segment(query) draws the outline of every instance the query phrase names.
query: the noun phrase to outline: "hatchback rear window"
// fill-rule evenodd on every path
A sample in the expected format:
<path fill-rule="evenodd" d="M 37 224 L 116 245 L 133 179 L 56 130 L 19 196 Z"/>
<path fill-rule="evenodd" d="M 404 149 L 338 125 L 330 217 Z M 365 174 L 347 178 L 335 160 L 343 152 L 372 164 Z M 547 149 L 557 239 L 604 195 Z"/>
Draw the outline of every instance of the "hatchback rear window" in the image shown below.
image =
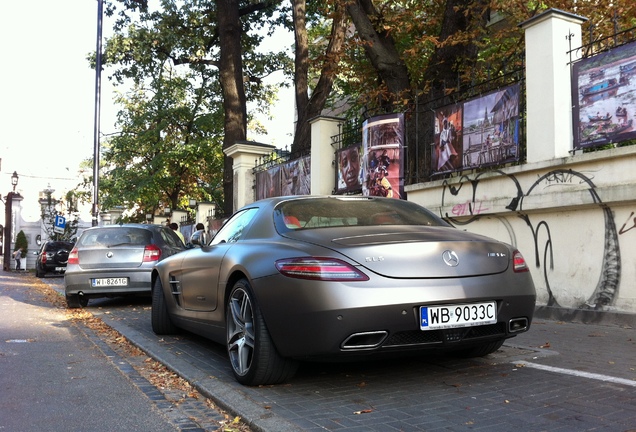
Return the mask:
<path fill-rule="evenodd" d="M 142 246 L 152 243 L 152 233 L 144 229 L 125 227 L 98 229 L 87 231 L 79 238 L 77 246 L 82 247 L 107 247 L 133 245 Z"/>
<path fill-rule="evenodd" d="M 48 251 L 57 251 L 63 249 L 67 250 L 71 250 L 73 247 L 73 243 L 60 241 L 51 241 L 53 242 L 48 242 L 45 246 L 45 250 Z"/>

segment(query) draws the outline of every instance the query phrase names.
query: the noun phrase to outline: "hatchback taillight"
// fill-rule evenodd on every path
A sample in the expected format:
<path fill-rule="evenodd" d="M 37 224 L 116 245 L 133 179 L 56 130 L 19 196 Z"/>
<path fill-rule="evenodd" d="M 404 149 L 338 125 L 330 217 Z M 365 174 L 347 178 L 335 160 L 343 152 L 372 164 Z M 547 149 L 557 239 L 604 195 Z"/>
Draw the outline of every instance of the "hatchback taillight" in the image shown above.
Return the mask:
<path fill-rule="evenodd" d="M 276 267 L 280 273 L 288 277 L 303 279 L 321 280 L 328 281 L 365 281 L 370 278 L 366 275 L 347 263 L 338 259 L 319 257 L 303 257 L 299 258 L 284 259 L 276 261 Z"/>
<path fill-rule="evenodd" d="M 159 261 L 159 260 L 161 256 L 161 250 L 157 245 L 153 244 L 150 244 L 145 246 L 144 253 L 143 262 L 150 262 Z"/>
<path fill-rule="evenodd" d="M 529 271 L 529 269 L 525 260 L 522 255 L 519 251 L 515 251 L 513 254 L 513 268 L 514 272 L 525 272 Z"/>
<path fill-rule="evenodd" d="M 75 246 L 75 249 L 74 247 L 70 253 L 69 252 L 68 260 L 67 264 L 79 264 L 79 259 L 78 250 Z"/>

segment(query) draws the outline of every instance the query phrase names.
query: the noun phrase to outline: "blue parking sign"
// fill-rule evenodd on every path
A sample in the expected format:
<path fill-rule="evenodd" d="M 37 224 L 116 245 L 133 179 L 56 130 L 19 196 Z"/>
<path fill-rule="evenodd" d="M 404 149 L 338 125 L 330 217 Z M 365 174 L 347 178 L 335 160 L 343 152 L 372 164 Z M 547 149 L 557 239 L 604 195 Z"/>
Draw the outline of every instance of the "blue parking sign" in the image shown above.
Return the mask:
<path fill-rule="evenodd" d="M 66 221 L 64 217 L 60 215 L 56 215 L 55 220 L 54 228 L 54 232 L 59 233 L 64 233 L 65 227 L 66 225 Z"/>

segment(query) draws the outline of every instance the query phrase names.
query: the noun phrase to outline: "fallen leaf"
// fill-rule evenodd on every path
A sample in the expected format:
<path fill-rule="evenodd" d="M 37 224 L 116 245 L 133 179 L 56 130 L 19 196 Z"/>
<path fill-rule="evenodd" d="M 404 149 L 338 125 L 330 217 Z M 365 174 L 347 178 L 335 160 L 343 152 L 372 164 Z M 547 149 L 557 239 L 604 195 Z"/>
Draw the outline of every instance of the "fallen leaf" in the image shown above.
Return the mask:
<path fill-rule="evenodd" d="M 370 413 L 374 411 L 371 409 L 364 409 L 366 410 L 355 411 L 354 414 L 357 415 L 363 414 L 366 413 Z"/>

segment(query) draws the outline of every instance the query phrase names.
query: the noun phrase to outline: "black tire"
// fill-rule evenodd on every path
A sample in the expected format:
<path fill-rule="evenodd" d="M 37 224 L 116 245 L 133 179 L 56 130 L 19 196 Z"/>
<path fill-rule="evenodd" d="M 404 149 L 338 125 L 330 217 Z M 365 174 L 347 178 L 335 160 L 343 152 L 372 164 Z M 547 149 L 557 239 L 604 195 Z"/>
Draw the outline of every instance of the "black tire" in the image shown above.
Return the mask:
<path fill-rule="evenodd" d="M 499 340 L 487 343 L 467 349 L 458 351 L 456 353 L 457 356 L 465 358 L 469 358 L 482 357 L 492 353 L 498 350 L 504 343 L 505 339 L 501 339 Z"/>
<path fill-rule="evenodd" d="M 152 328 L 154 333 L 160 335 L 173 335 L 178 333 L 178 328 L 173 323 L 169 315 L 164 295 L 162 282 L 158 276 L 153 283 L 152 292 L 151 321 Z"/>
<path fill-rule="evenodd" d="M 262 315 L 256 303 L 248 281 L 242 278 L 233 287 L 230 293 L 226 307 L 226 321 L 227 349 L 234 376 L 239 383 L 250 386 L 278 384 L 289 380 L 296 372 L 298 365 L 296 361 L 280 356 L 273 343 Z"/>
<path fill-rule="evenodd" d="M 70 308 L 83 308 L 87 306 L 88 304 L 89 299 L 83 296 L 81 296 L 77 294 L 67 294 L 66 297 L 67 307 Z"/>
<path fill-rule="evenodd" d="M 36 277 L 41 278 L 43 278 L 45 276 L 45 272 L 42 271 L 36 263 L 35 274 L 36 272 Z"/>

